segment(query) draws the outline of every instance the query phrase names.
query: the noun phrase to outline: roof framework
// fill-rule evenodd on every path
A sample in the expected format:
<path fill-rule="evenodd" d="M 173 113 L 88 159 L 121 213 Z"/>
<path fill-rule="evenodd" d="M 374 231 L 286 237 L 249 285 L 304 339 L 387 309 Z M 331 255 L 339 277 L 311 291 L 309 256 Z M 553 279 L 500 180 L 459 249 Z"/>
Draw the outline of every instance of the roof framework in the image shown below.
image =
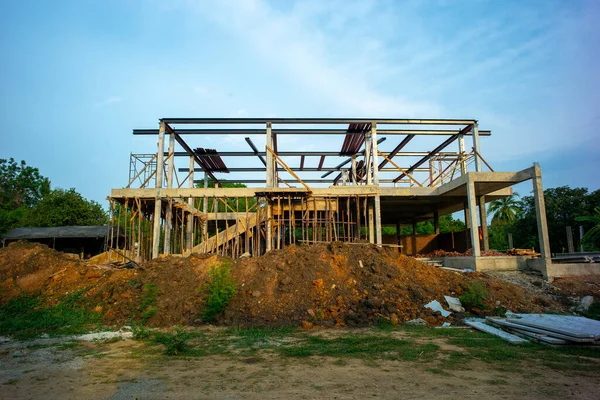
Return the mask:
<path fill-rule="evenodd" d="M 125 189 L 113 189 L 111 199 L 128 210 L 129 204 L 135 204 L 131 220 L 142 218 L 141 224 L 153 224 L 148 254 L 155 258 L 164 250 L 184 253 L 197 250 L 238 253 L 242 249 L 258 254 L 280 247 L 281 234 L 289 235 L 288 242 L 295 243 L 301 225 L 301 242 L 318 240 L 319 235 L 328 240 L 359 241 L 368 238 L 369 242 L 382 245 L 382 224 L 403 224 L 432 219 L 437 227 L 439 215 L 464 210 L 474 257 L 480 254 L 477 220 L 481 220 L 484 251 L 487 247 L 486 202 L 511 195 L 511 185 L 527 180 L 533 180 L 541 250 L 545 259 L 548 252 L 539 165 L 519 172 L 495 172 L 482 156 L 480 137 L 490 137 L 491 131 L 480 130 L 476 119 L 289 118 L 164 118 L 159 121 L 159 129 L 134 129 L 133 135 L 158 135 L 158 149 L 155 155 L 148 155 L 148 170 L 130 167 L 130 181 Z M 222 187 L 224 182 L 256 184 L 260 187 Z M 174 160 L 188 157 L 189 165 L 175 168 Z M 208 220 L 212 223 L 216 232 L 211 238 L 207 233 Z M 143 181 L 139 188 L 131 188 L 135 180 Z M 196 231 L 202 238 L 201 244 L 195 244 Z M 195 179 L 197 172 L 203 172 L 203 179 Z M 247 206 L 250 198 L 256 199 L 252 207 Z M 293 148 L 285 139 L 294 139 Z M 194 141 L 194 151 L 186 140 Z M 187 174 L 181 180 L 177 173 Z M 222 173 L 231 174 L 221 180 Z"/>

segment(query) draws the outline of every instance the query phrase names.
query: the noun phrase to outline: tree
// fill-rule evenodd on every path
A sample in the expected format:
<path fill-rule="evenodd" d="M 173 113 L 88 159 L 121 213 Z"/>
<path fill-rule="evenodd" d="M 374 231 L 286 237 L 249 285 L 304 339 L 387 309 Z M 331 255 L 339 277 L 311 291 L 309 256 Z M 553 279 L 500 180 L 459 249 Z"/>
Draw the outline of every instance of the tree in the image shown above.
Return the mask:
<path fill-rule="evenodd" d="M 518 194 L 516 192 L 502 199 L 495 200 L 491 202 L 488 208 L 488 213 L 493 214 L 492 223 L 494 222 L 513 223 L 521 211 L 521 206 L 519 200 L 517 200 Z"/>
<path fill-rule="evenodd" d="M 28 210 L 33 207 L 45 196 L 50 192 L 50 183 L 49 179 L 42 176 L 37 168 L 27 166 L 25 161 L 21 161 L 19 165 L 13 158 L 8 159 L 0 159 L 0 234 L 1 234 L 14 227 L 18 226 L 21 219 Z"/>
<path fill-rule="evenodd" d="M 600 239 L 600 207 L 598 206 L 594 208 L 594 214 L 587 216 L 576 217 L 576 221 L 585 222 L 589 222 L 593 224 L 593 227 L 584 235 L 583 240 L 589 242 L 594 248 Z"/>
<path fill-rule="evenodd" d="M 105 210 L 97 202 L 86 199 L 73 188 L 68 190 L 60 189 L 53 190 L 32 208 L 28 210 L 23 217 L 22 226 L 50 227 L 61 226 L 94 225 L 101 225 L 106 224 L 108 220 Z"/>
<path fill-rule="evenodd" d="M 546 189 L 544 193 L 550 248 L 553 253 L 563 252 L 568 248 L 566 234 L 566 228 L 582 225 L 587 232 L 593 227 L 593 223 L 589 221 L 577 222 L 577 217 L 592 215 L 595 207 L 599 206 L 600 198 L 600 190 L 591 193 L 585 188 L 571 188 L 567 186 Z M 515 247 L 528 248 L 534 247 L 538 250 L 537 226 L 534 197 L 530 196 L 524 196 L 521 202 L 523 211 L 513 225 Z M 578 243 L 574 243 L 576 248 Z"/>

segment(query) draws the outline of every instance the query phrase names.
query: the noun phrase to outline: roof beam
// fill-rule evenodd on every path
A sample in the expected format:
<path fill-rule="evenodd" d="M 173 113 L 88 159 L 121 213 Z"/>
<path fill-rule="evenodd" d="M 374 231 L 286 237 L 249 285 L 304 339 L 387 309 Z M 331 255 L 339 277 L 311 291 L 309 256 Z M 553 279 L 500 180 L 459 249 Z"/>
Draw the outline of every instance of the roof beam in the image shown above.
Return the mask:
<path fill-rule="evenodd" d="M 463 135 L 471 130 L 471 125 L 464 128 L 457 134 L 449 138 L 420 160 L 403 173 L 393 180 L 393 182 L 397 182 L 412 172 L 418 167 L 427 161 L 433 156 L 449 145 L 457 139 L 458 139 L 460 135 Z"/>
<path fill-rule="evenodd" d="M 264 135 L 265 129 L 224 129 L 177 129 L 176 132 L 180 135 L 233 135 L 237 134 L 244 135 Z M 272 129 L 272 132 L 277 135 L 332 135 L 361 134 L 359 133 L 350 133 L 345 129 L 322 129 L 317 128 L 313 129 Z M 415 135 L 438 136 L 440 135 L 445 136 L 457 134 L 460 130 L 434 130 L 419 130 L 397 129 L 379 129 L 378 133 L 389 135 Z M 133 135 L 158 135 L 158 129 L 133 129 Z M 490 136 L 492 131 L 486 130 L 479 130 L 479 136 Z M 472 135 L 472 133 L 468 133 L 467 136 Z"/>
<path fill-rule="evenodd" d="M 397 147 L 392 150 L 387 157 L 391 159 L 404 147 L 416 136 L 413 134 L 408 134 Z M 387 164 L 388 160 L 389 159 L 384 159 L 377 168 L 380 170 Z"/>
<path fill-rule="evenodd" d="M 471 119 L 382 119 L 370 118 L 366 119 L 362 118 L 271 118 L 162 118 L 161 121 L 170 124 L 265 124 L 268 122 L 275 124 L 339 124 L 362 123 L 395 124 L 402 124 L 447 125 L 467 125 L 477 123 L 477 120 Z"/>
<path fill-rule="evenodd" d="M 249 137 L 246 137 L 245 139 L 248 144 L 254 152 L 254 153 L 266 167 L 266 162 L 263 156 L 264 155 L 259 154 L 259 152 L 258 150 L 252 141 Z M 266 168 L 265 167 L 265 169 L 266 172 Z"/>
<path fill-rule="evenodd" d="M 337 151 L 283 151 L 277 154 L 282 157 L 285 156 L 294 156 L 319 157 L 323 156 L 338 157 L 346 157 Z M 264 156 L 267 154 L 263 151 L 259 151 L 257 155 L 253 152 L 229 151 L 225 151 L 223 152 L 219 151 L 211 155 L 218 155 L 222 157 L 229 156 L 241 156 L 254 157 L 258 155 Z M 397 157 L 401 156 L 408 157 L 421 157 L 430 153 L 428 152 L 400 152 L 395 155 Z M 450 157 L 457 156 L 458 152 L 441 152 L 440 155 Z M 188 156 L 188 152 L 174 152 L 174 156 L 178 157 L 183 156 Z M 389 152 L 382 152 L 387 156 L 389 156 Z M 200 154 L 198 157 L 202 157 L 209 156 Z M 356 154 L 361 156 L 363 152 Z M 164 155 L 168 155 L 167 151 Z"/>
<path fill-rule="evenodd" d="M 186 151 L 186 155 L 193 157 L 195 162 L 201 167 L 201 162 L 197 155 L 177 133 L 170 127 L 168 123 L 165 123 L 165 127 L 170 134 L 173 134 L 175 139 L 181 146 Z M 218 182 L 218 179 L 209 171 L 204 171 L 214 182 Z M 168 155 L 168 151 L 166 154 Z"/>

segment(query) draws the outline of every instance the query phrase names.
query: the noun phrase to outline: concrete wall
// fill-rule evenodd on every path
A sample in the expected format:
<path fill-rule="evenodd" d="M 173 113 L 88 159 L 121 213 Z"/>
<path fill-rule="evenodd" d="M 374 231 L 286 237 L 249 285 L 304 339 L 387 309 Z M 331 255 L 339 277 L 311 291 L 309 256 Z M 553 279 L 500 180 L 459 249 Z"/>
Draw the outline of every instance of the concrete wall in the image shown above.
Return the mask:
<path fill-rule="evenodd" d="M 551 278 L 569 276 L 577 276 L 596 275 L 600 275 L 600 263 L 550 263 L 547 267 L 547 277 Z"/>
<path fill-rule="evenodd" d="M 472 257 L 447 257 L 443 258 L 443 265 L 446 267 L 461 269 L 471 268 L 470 269 L 482 272 L 489 271 L 511 271 L 524 270 L 528 269 L 528 262 L 531 258 L 531 256 L 495 256 L 491 257 L 480 257 L 476 258 Z"/>

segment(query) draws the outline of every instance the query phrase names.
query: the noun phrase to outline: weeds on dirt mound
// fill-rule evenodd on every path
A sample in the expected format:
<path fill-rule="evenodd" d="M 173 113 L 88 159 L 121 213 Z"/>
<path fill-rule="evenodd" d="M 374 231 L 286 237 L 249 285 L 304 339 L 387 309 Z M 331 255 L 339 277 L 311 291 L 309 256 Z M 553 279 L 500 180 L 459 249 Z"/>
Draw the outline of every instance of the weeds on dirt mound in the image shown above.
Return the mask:
<path fill-rule="evenodd" d="M 217 315 L 224 311 L 236 292 L 235 283 L 234 279 L 230 273 L 229 263 L 222 263 L 211 268 L 209 272 L 209 279 L 206 284 L 202 286 L 205 299 L 205 305 L 202 313 L 202 317 L 205 322 L 211 322 L 215 320 Z"/>
<path fill-rule="evenodd" d="M 155 283 L 151 282 L 143 285 L 143 290 L 144 296 L 140 308 L 142 312 L 142 319 L 145 324 L 157 311 L 156 302 L 159 291 L 159 287 Z"/>
<path fill-rule="evenodd" d="M 469 284 L 460 283 L 465 290 L 459 298 L 463 306 L 467 309 L 474 309 L 472 308 L 483 309 L 487 307 L 484 302 L 488 294 L 488 292 L 483 282 L 478 281 L 474 281 Z"/>
<path fill-rule="evenodd" d="M 86 290 L 82 289 L 64 297 L 60 303 L 50 307 L 43 305 L 43 296 L 22 295 L 13 298 L 6 303 L 0 306 L 0 334 L 11 335 L 21 338 L 33 337 L 41 333 L 70 334 L 82 333 L 89 330 L 90 325 L 98 325 L 101 321 L 101 315 L 90 310 L 80 303 L 80 299 Z"/>

